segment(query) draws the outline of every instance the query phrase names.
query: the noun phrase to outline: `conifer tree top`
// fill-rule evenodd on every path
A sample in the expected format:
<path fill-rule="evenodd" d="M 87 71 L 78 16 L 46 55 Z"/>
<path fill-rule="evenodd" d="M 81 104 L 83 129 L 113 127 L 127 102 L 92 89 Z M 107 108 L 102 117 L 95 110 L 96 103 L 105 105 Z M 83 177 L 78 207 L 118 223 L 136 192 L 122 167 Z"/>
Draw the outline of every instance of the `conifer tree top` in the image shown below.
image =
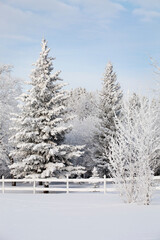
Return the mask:
<path fill-rule="evenodd" d="M 50 57 L 48 56 L 50 51 L 50 48 L 48 48 L 47 43 L 48 42 L 44 39 L 42 39 L 41 48 L 40 56 L 38 60 L 33 64 L 35 67 L 36 68 L 32 70 L 31 77 L 32 83 L 30 84 L 34 85 L 38 82 L 39 83 L 43 83 L 41 82 L 47 81 L 50 76 L 50 75 L 54 68 L 53 67 L 53 63 L 52 61 L 56 58 Z M 55 77 L 52 81 L 57 80 Z"/>

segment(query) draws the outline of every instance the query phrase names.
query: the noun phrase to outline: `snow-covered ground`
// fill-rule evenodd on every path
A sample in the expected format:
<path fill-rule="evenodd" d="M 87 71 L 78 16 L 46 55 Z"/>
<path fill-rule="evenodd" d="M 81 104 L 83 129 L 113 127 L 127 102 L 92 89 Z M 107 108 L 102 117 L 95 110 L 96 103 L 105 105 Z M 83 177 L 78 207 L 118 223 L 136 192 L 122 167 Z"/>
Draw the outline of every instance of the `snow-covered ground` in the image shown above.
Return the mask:
<path fill-rule="evenodd" d="M 87 194 L 38 194 L 34 195 L 30 194 L 0 194 L 0 240 L 160 240 L 160 193 L 155 194 L 151 206 L 138 206 L 132 203 L 131 205 L 122 203 L 117 194 L 111 194 L 89 193 Z"/>

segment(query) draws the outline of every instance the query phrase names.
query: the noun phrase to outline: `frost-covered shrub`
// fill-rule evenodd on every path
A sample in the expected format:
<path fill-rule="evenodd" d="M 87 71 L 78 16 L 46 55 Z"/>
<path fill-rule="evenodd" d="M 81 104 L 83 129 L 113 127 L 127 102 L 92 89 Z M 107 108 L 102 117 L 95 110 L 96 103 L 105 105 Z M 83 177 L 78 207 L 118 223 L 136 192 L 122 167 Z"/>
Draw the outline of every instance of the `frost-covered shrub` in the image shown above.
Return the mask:
<path fill-rule="evenodd" d="M 160 141 L 159 137 L 160 129 L 159 124 L 157 125 L 158 112 L 156 106 L 146 98 L 142 97 L 135 99 L 135 94 L 132 98 L 124 104 L 123 113 L 123 120 L 116 117 L 115 122 L 117 130 L 117 134 L 116 138 L 111 138 L 109 157 L 109 168 L 122 197 L 123 197 L 126 202 L 139 202 L 145 204 L 149 204 L 151 199 L 153 183 L 153 170 L 156 163 L 155 159 L 157 159 L 159 153 L 160 147 Z"/>

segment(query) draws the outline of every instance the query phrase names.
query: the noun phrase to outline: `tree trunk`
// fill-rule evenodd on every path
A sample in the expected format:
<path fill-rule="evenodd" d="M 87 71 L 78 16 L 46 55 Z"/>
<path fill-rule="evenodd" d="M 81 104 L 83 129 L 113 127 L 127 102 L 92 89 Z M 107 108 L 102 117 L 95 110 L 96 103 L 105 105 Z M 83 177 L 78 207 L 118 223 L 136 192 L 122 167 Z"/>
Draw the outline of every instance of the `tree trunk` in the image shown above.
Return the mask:
<path fill-rule="evenodd" d="M 49 188 L 49 183 L 45 182 L 44 185 L 45 188 Z M 50 192 L 45 190 L 44 193 L 48 193 Z"/>

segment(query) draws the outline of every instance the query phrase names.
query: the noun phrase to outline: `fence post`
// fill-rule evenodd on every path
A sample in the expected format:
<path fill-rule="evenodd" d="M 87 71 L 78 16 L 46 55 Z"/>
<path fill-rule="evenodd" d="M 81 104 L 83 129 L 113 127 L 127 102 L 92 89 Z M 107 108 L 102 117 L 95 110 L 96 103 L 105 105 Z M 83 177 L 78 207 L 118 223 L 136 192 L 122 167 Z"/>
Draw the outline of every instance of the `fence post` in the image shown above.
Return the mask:
<path fill-rule="evenodd" d="M 67 190 L 66 190 L 68 194 L 69 192 L 69 178 L 67 174 L 66 184 Z"/>
<path fill-rule="evenodd" d="M 33 194 L 37 193 L 36 192 L 36 182 L 34 178 L 33 185 Z"/>
<path fill-rule="evenodd" d="M 4 176 L 2 176 L 2 192 L 4 195 Z"/>
<path fill-rule="evenodd" d="M 106 175 L 104 175 L 104 195 L 106 192 Z"/>

